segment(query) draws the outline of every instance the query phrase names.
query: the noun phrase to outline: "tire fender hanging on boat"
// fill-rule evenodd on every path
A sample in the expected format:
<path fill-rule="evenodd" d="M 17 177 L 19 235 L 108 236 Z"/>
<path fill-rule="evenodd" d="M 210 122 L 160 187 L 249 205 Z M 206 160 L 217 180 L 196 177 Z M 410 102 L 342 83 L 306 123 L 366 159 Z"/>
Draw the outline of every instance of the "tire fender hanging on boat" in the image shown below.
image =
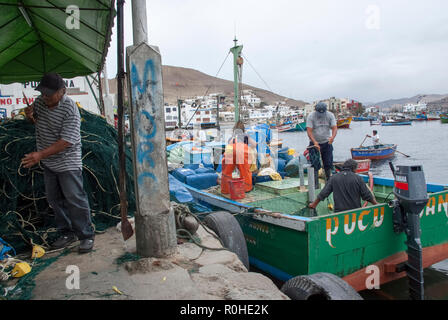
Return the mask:
<path fill-rule="evenodd" d="M 209 214 L 204 218 L 204 224 L 214 231 L 221 240 L 224 246 L 225 247 L 236 254 L 248 271 L 249 269 L 249 261 L 247 247 L 243 232 L 238 222 L 234 216 L 230 213 L 226 211 L 217 211 Z"/>
<path fill-rule="evenodd" d="M 281 291 L 293 300 L 363 300 L 362 298 L 349 284 L 339 277 L 333 274 L 327 273 L 316 273 L 311 275 L 297 276 L 289 280 L 282 286 Z"/>

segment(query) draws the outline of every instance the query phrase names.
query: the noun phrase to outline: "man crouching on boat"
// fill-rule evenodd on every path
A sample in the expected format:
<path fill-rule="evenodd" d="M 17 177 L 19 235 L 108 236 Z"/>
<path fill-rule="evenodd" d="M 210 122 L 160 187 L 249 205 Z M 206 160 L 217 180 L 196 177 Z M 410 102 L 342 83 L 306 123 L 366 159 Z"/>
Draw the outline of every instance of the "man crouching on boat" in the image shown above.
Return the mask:
<path fill-rule="evenodd" d="M 333 196 L 335 205 L 334 211 L 337 212 L 360 208 L 361 206 L 361 200 L 368 201 L 374 205 L 377 203 L 373 194 L 367 187 L 362 178 L 356 174 L 357 166 L 358 166 L 357 162 L 351 159 L 347 159 L 342 166 L 342 171 L 332 176 L 328 182 L 316 198 L 316 200 L 309 204 L 309 208 L 315 209 L 320 201 L 322 201 L 326 198 L 333 192 Z"/>

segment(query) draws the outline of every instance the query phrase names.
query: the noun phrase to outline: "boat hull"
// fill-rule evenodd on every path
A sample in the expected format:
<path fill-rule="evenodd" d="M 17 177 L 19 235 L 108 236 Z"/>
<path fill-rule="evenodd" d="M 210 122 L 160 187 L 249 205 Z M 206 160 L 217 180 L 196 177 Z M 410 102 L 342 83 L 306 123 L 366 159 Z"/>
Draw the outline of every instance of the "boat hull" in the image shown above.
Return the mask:
<path fill-rule="evenodd" d="M 349 118 L 345 118 L 339 119 L 337 121 L 337 127 L 340 128 L 349 128 L 352 120 L 352 117 L 347 117 Z"/>
<path fill-rule="evenodd" d="M 357 160 L 362 160 L 366 159 L 375 160 L 381 160 L 390 158 L 394 156 L 397 146 L 398 145 L 387 145 L 383 147 L 380 147 L 376 149 L 372 147 L 352 148 L 351 151 L 352 159 Z"/>
<path fill-rule="evenodd" d="M 402 122 L 384 122 L 380 124 L 383 126 L 399 126 L 408 125 L 412 125 L 412 122 L 410 121 L 404 121 Z"/>
<path fill-rule="evenodd" d="M 184 185 L 198 202 L 206 203 L 217 210 L 226 210 L 234 213 L 243 231 L 248 248 L 250 264 L 282 281 L 286 281 L 294 276 L 324 272 L 328 272 L 340 276 L 358 291 L 365 290 L 369 273 L 364 272 L 368 266 L 374 264 L 381 267 L 381 272 L 386 275 L 380 279 L 382 284 L 405 276 L 405 273 L 388 273 L 387 268 L 392 268 L 407 259 L 404 233 L 396 234 L 393 230 L 393 209 L 384 203 L 374 206 L 309 218 L 286 214 L 279 214 L 275 216 L 253 213 L 247 213 L 254 209 L 253 205 L 243 204 Z M 422 233 L 421 238 L 423 249 L 423 265 L 426 267 L 448 258 L 448 251 L 439 249 L 448 247 L 448 218 L 444 208 L 448 206 L 448 191 L 443 191 L 443 186 L 433 185 L 432 189 L 428 183 L 428 191 L 438 192 L 430 195 L 427 205 L 420 216 Z M 385 199 L 392 191 L 394 179 L 374 177 L 374 191 L 379 202 Z M 363 177 L 366 183 L 369 177 Z"/>

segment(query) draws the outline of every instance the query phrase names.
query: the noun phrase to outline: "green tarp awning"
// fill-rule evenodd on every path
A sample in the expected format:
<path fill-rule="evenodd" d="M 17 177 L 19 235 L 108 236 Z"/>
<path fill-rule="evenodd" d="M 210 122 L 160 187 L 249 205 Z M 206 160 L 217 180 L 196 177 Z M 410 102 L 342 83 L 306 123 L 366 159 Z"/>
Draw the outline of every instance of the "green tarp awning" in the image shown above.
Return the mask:
<path fill-rule="evenodd" d="M 108 50 L 115 13 L 115 0 L 0 0 L 0 83 L 6 84 L 14 82 L 37 81 L 47 72 L 57 72 L 64 78 L 69 78 L 91 74 L 101 70 Z M 76 6 L 79 11 L 65 12 L 68 6 Z M 77 28 L 75 18 L 79 12 L 79 29 Z"/>

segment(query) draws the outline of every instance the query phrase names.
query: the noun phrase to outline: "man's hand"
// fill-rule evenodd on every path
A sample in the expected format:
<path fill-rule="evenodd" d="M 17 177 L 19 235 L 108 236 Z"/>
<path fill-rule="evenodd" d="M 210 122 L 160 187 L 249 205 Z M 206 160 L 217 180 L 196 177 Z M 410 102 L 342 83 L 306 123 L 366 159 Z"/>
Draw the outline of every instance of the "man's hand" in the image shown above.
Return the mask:
<path fill-rule="evenodd" d="M 320 201 L 319 202 L 317 198 L 316 200 L 309 204 L 308 207 L 312 209 L 315 209 Z"/>
<path fill-rule="evenodd" d="M 24 168 L 30 168 L 39 162 L 42 158 L 42 154 L 39 152 L 31 152 L 33 153 L 26 154 L 22 160 L 23 161 L 21 161 Z"/>
<path fill-rule="evenodd" d="M 314 147 L 317 148 L 318 151 L 320 151 L 320 145 L 316 142 L 314 142 Z"/>
<path fill-rule="evenodd" d="M 27 107 L 24 109 L 27 120 L 28 119 L 34 123 L 35 122 L 34 115 L 34 102 L 33 104 L 28 107 Z"/>
<path fill-rule="evenodd" d="M 329 144 L 332 144 L 334 141 L 335 137 L 330 137 L 329 140 Z"/>

